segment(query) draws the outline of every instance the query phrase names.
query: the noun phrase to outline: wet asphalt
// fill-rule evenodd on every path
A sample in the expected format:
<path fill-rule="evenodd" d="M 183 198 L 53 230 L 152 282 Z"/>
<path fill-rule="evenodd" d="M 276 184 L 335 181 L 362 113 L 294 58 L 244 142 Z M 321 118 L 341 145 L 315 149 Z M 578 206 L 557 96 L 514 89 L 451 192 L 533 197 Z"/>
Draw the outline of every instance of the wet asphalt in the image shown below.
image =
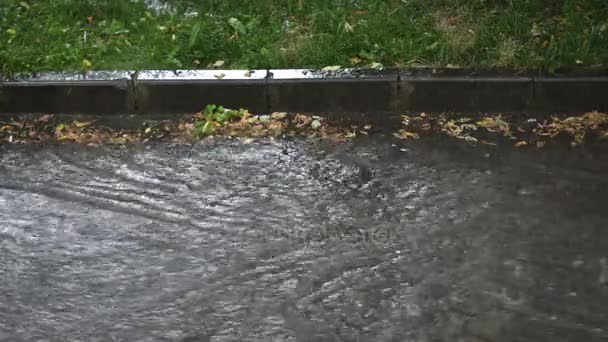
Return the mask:
<path fill-rule="evenodd" d="M 392 139 L 377 137 L 341 144 L 262 140 L 249 144 L 228 140 L 193 145 L 105 146 L 0 146 L 0 341 L 467 341 L 608 341 L 608 159 L 605 148 L 549 146 L 541 150 L 475 146 L 444 139 L 425 139 L 397 144 Z"/>

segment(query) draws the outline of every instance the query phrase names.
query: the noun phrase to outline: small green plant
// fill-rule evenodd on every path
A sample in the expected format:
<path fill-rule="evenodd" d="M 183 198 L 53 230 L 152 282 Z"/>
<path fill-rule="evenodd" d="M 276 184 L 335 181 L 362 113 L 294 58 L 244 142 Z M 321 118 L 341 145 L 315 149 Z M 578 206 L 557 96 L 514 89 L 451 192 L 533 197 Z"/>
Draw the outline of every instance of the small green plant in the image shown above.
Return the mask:
<path fill-rule="evenodd" d="M 198 119 L 195 123 L 194 128 L 194 133 L 195 137 L 199 139 L 212 134 L 214 130 L 214 129 L 213 125 L 211 121 L 198 121 Z"/>
<path fill-rule="evenodd" d="M 202 138 L 210 135 L 214 133 L 216 127 L 221 127 L 231 122 L 242 118 L 248 110 L 243 109 L 235 110 L 227 109 L 222 106 L 218 106 L 213 104 L 209 104 L 205 108 L 203 112 L 199 113 L 195 116 L 196 118 L 194 125 L 194 135 L 198 138 Z"/>

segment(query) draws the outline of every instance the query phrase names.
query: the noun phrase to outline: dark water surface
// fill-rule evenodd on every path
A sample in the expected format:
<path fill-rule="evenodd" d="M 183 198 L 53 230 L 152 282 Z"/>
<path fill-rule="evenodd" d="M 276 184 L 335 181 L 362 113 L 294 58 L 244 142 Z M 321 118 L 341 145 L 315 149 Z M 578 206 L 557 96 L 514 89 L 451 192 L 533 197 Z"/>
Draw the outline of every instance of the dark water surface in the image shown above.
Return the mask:
<path fill-rule="evenodd" d="M 473 147 L 445 141 L 416 141 L 399 148 L 380 138 L 336 146 L 317 146 L 303 141 L 241 143 L 226 141 L 197 146 L 108 147 L 62 146 L 58 147 L 0 147 L 0 341 L 256 341 L 607 341 L 608 331 L 608 153 L 586 149 L 545 149 L 540 151 Z"/>

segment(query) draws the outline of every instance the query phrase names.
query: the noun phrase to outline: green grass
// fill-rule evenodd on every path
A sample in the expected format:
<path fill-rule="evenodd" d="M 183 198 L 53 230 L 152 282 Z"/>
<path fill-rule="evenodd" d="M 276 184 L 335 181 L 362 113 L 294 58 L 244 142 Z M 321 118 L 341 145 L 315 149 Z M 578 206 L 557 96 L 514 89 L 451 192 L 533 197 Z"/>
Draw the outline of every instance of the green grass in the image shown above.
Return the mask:
<path fill-rule="evenodd" d="M 279 68 L 341 66 L 346 67 L 363 66 L 379 63 L 385 66 L 533 67 L 540 68 L 607 66 L 608 62 L 608 0 L 598 0 L 373 0 L 172 0 L 172 13 L 157 13 L 138 0 L 0 0 L 0 73 L 49 70 L 187 68 L 207 68 L 217 61 L 225 61 L 224 68 Z M 199 12 L 197 16 L 186 15 L 193 10 Z"/>

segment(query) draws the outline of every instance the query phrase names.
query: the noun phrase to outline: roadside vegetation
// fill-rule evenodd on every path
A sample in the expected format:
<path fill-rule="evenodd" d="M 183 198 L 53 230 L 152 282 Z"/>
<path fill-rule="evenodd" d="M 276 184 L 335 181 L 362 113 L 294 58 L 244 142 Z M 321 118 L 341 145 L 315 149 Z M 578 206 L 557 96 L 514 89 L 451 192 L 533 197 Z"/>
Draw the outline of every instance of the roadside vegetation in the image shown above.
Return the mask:
<path fill-rule="evenodd" d="M 436 1 L 420 0 L 189 0 L 157 1 L 161 6 L 150 6 L 151 1 L 131 0 L 1 0 L 0 5 L 0 73 L 7 74 L 16 72 L 50 70 L 215 68 L 279 68 L 340 66 L 345 67 L 523 67 L 551 69 L 566 67 L 595 67 L 608 65 L 608 3 L 604 0 L 440 0 Z"/>

